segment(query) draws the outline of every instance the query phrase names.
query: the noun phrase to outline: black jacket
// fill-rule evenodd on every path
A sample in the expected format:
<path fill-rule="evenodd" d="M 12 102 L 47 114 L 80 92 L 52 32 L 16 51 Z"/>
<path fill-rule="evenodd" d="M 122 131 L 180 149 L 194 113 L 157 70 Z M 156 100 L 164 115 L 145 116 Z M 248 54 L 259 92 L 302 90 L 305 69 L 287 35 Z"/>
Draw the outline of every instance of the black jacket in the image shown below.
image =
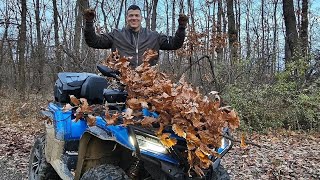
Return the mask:
<path fill-rule="evenodd" d="M 185 28 L 180 26 L 176 32 L 174 37 L 164 35 L 157 32 L 148 30 L 145 28 L 141 28 L 139 33 L 135 35 L 133 31 L 127 28 L 119 29 L 114 29 L 112 32 L 103 34 L 96 34 L 94 29 L 93 23 L 87 22 L 85 26 L 84 32 L 85 40 L 89 47 L 100 49 L 107 49 L 111 48 L 112 52 L 118 49 L 120 56 L 132 57 L 130 65 L 134 67 L 142 63 L 142 56 L 144 52 L 148 49 L 152 49 L 158 51 L 158 55 L 160 50 L 175 50 L 181 48 L 183 44 L 185 36 Z M 157 63 L 157 58 L 153 62 L 149 62 L 153 65 Z"/>

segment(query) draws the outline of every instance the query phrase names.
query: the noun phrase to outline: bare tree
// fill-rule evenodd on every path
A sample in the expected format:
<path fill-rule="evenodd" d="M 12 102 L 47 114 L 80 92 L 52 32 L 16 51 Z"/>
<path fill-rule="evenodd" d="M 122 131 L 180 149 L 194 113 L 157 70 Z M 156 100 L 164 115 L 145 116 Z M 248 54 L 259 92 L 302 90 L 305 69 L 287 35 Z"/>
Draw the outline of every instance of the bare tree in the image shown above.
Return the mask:
<path fill-rule="evenodd" d="M 146 24 L 146 28 L 149 29 L 150 29 L 150 25 L 151 15 L 150 17 L 151 13 L 152 7 L 149 2 L 150 1 L 146 0 L 144 2 L 144 9 L 145 7 L 144 14 Z"/>
<path fill-rule="evenodd" d="M 229 46 L 230 52 L 230 59 L 231 65 L 232 67 L 234 63 L 237 59 L 238 57 L 237 53 L 238 45 L 237 39 L 238 41 L 237 33 L 238 35 L 237 30 L 235 26 L 235 22 L 234 9 L 233 0 L 227 0 L 227 8 L 228 26 Z"/>
<path fill-rule="evenodd" d="M 74 40 L 74 46 L 73 48 L 76 53 L 75 54 L 76 57 L 78 58 L 82 57 L 80 56 L 81 46 L 82 31 L 83 21 L 83 13 L 84 9 L 88 8 L 89 7 L 89 3 L 88 0 L 77 0 L 76 9 L 75 7 L 76 17 L 75 27 Z"/>
<path fill-rule="evenodd" d="M 302 0 L 302 10 L 301 12 L 302 14 L 300 30 L 300 37 L 301 41 L 302 55 L 306 57 L 308 56 L 309 50 L 308 33 L 308 24 L 309 26 L 308 17 L 308 7 L 309 5 L 308 0 Z"/>
<path fill-rule="evenodd" d="M 250 30 L 250 14 L 251 0 L 247 0 L 246 5 L 246 22 L 245 26 L 246 34 L 246 49 L 247 53 L 246 54 L 246 58 L 247 60 L 251 58 L 251 47 Z"/>
<path fill-rule="evenodd" d="M 37 45 L 35 49 L 35 59 L 36 61 L 34 65 L 33 63 L 34 69 L 34 73 L 35 75 L 33 79 L 34 79 L 34 87 L 38 90 L 36 91 L 40 91 L 43 86 L 43 72 L 45 61 L 45 51 L 41 33 L 41 29 L 40 12 L 40 7 L 39 0 L 36 0 L 35 4 L 34 5 L 35 15 L 36 25 L 36 29 Z"/>
<path fill-rule="evenodd" d="M 157 13 L 156 9 L 157 11 L 158 0 L 153 0 L 152 12 L 151 23 L 151 30 L 155 31 L 153 30 L 155 30 L 157 25 L 156 22 Z"/>
<path fill-rule="evenodd" d="M 294 61 L 293 59 L 294 57 L 298 57 L 300 54 L 300 52 L 298 36 L 296 25 L 296 18 L 294 8 L 293 0 L 283 0 L 283 10 L 285 26 L 286 33 L 285 50 L 285 57 L 286 65 L 289 65 L 290 62 Z"/>
<path fill-rule="evenodd" d="M 57 2 L 56 0 L 52 0 L 53 5 L 53 9 L 54 27 L 54 34 L 55 48 L 56 66 L 56 73 L 59 72 L 63 71 L 63 63 L 61 53 L 60 47 L 59 32 L 59 27 L 58 18 L 59 14 L 57 6 Z"/>
<path fill-rule="evenodd" d="M 123 5 L 125 0 L 121 0 L 121 4 L 118 16 L 116 24 L 116 27 L 114 28 L 118 29 L 121 15 L 122 13 Z"/>
<path fill-rule="evenodd" d="M 4 30 L 3 35 L 0 42 L 0 66 L 3 67 L 4 67 L 3 65 L 4 61 L 5 49 L 5 45 L 7 41 L 8 37 L 9 20 L 8 11 L 7 5 L 6 4 L 5 11 L 5 15 L 3 16 L 4 20 L 3 18 Z M 2 74 L 4 74 L 2 70 L 0 76 L 0 89 L 2 86 L 3 82 L 3 78 Z"/>
<path fill-rule="evenodd" d="M 223 40 L 223 36 L 222 27 L 223 24 L 222 19 L 224 15 L 222 4 L 222 1 L 218 1 L 218 6 L 217 23 L 217 35 L 216 37 L 219 42 L 219 40 L 221 41 Z M 221 62 L 223 58 L 223 46 L 222 48 L 221 43 L 217 43 L 216 51 L 217 53 L 217 58 L 218 62 Z"/>
<path fill-rule="evenodd" d="M 26 19 L 27 13 L 27 9 L 26 0 L 21 0 L 21 23 L 19 29 L 18 48 L 19 53 L 18 54 L 18 63 L 19 83 L 18 87 L 21 94 L 21 98 L 24 99 L 25 99 L 26 82 L 25 69 L 25 53 L 26 39 L 26 35 L 27 31 L 26 24 L 27 20 Z"/>
<path fill-rule="evenodd" d="M 272 49 L 273 53 L 272 60 L 271 72 L 274 73 L 275 73 L 276 69 L 277 54 L 276 50 L 277 52 L 278 38 L 278 27 L 277 14 L 278 0 L 274 0 L 273 3 L 274 3 L 273 18 L 274 23 L 273 36 L 273 44 Z"/>
<path fill-rule="evenodd" d="M 5 41 L 7 41 L 8 36 L 9 20 L 8 14 L 8 10 L 6 7 L 5 12 L 5 16 L 3 20 L 3 23 L 5 26 L 2 38 L 0 42 L 0 65 L 2 65 L 4 56 L 4 47 Z M 0 88 L 1 86 L 1 79 L 0 81 Z"/>

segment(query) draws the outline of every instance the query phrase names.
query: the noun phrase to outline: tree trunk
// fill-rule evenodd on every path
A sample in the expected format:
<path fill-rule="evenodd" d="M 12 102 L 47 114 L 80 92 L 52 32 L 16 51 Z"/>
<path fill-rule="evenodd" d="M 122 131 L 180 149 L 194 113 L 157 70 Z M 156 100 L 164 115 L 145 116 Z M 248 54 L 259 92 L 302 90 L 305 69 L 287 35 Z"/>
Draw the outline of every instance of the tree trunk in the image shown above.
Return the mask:
<path fill-rule="evenodd" d="M 218 15 L 217 20 L 217 40 L 218 40 L 216 49 L 217 55 L 217 61 L 220 62 L 222 61 L 223 57 L 223 49 L 222 42 L 223 38 L 222 25 L 223 24 L 222 21 L 223 12 L 222 1 L 218 1 L 218 12 L 217 17 Z"/>
<path fill-rule="evenodd" d="M 120 19 L 122 12 L 124 1 L 125 0 L 121 0 L 121 4 L 118 16 L 116 24 L 116 29 L 118 29 L 119 25 Z"/>
<path fill-rule="evenodd" d="M 21 24 L 19 29 L 18 48 L 18 64 L 19 82 L 18 89 L 21 94 L 21 98 L 24 99 L 25 99 L 26 82 L 25 77 L 25 55 L 26 37 L 26 21 L 27 9 L 26 0 L 21 0 Z"/>
<path fill-rule="evenodd" d="M 156 13 L 157 8 L 158 0 L 153 0 L 152 14 L 151 21 L 151 30 L 154 31 L 156 30 L 156 23 L 157 11 Z"/>
<path fill-rule="evenodd" d="M 230 55 L 230 59 L 231 67 L 233 67 L 234 63 L 237 59 L 237 53 L 238 45 L 237 38 L 238 40 L 237 33 L 238 35 L 235 25 L 235 20 L 234 11 L 233 0 L 227 0 L 227 8 L 228 26 L 228 33 L 229 41 Z"/>
<path fill-rule="evenodd" d="M 4 24 L 5 22 L 5 27 L 3 36 L 0 43 L 0 66 L 2 67 L 1 69 L 5 66 L 3 65 L 5 61 L 4 60 L 4 53 L 5 55 L 4 47 L 5 42 L 7 42 L 8 34 L 9 22 L 7 10 L 6 9 L 6 14 Z M 3 82 L 3 77 L 4 76 L 0 75 L 0 89 L 1 89 Z M 2 74 L 4 75 L 5 72 L 1 71 L 1 75 Z"/>
<path fill-rule="evenodd" d="M 285 43 L 286 48 L 285 53 L 285 58 L 286 68 L 288 67 L 289 63 L 294 61 L 294 57 L 297 58 L 300 56 L 300 50 L 299 46 L 298 35 L 296 25 L 296 16 L 295 16 L 293 0 L 283 0 L 283 10 L 284 18 L 286 33 L 286 39 Z"/>
<path fill-rule="evenodd" d="M 242 15 L 241 11 L 240 6 L 241 8 L 240 0 L 236 0 L 236 13 L 237 21 L 236 19 L 237 24 L 236 22 L 237 38 L 237 42 L 239 43 L 238 48 L 239 54 L 241 54 L 241 30 L 240 26 L 241 28 L 241 13 Z"/>
<path fill-rule="evenodd" d="M 193 1 L 189 0 L 187 1 L 188 5 L 188 11 L 190 15 L 191 21 L 191 26 L 189 26 L 190 28 L 190 33 L 195 33 L 195 23 L 194 14 L 195 16 L 194 11 L 194 6 Z M 191 67 L 189 73 L 189 80 L 192 81 L 193 79 L 193 73 L 196 71 L 192 64 L 193 64 L 193 60 L 194 48 L 192 42 L 190 45 L 190 56 L 188 57 L 189 61 L 189 66 Z"/>
<path fill-rule="evenodd" d="M 36 69 L 34 69 L 34 70 L 36 77 L 34 77 L 35 81 L 35 86 L 37 90 L 38 91 L 36 92 L 41 91 L 42 87 L 44 87 L 43 80 L 43 71 L 45 63 L 45 55 L 44 51 L 45 51 L 41 36 L 41 31 L 40 12 L 40 7 L 39 0 L 36 0 L 35 9 L 36 28 L 37 44 L 36 53 L 35 51 L 36 56 L 35 56 L 37 61 L 35 65 Z"/>
<path fill-rule="evenodd" d="M 184 13 L 184 0 L 180 0 L 179 5 L 179 13 Z"/>
<path fill-rule="evenodd" d="M 175 17 L 176 17 L 175 11 L 176 7 L 176 1 L 174 0 L 172 0 L 172 23 L 171 34 L 173 35 L 174 34 L 176 30 L 175 31 L 176 25 L 176 21 Z"/>
<path fill-rule="evenodd" d="M 274 7 L 273 16 L 274 22 L 273 39 L 273 54 L 272 52 L 273 56 L 272 59 L 271 72 L 274 74 L 276 70 L 277 53 L 278 36 L 278 31 L 277 16 L 277 12 L 278 0 L 274 0 Z"/>
<path fill-rule="evenodd" d="M 107 32 L 107 16 L 104 8 L 105 6 L 105 0 L 102 0 L 100 4 L 100 6 L 103 18 L 104 25 L 103 25 Z M 116 24 L 116 29 L 118 26 L 118 24 Z"/>
<path fill-rule="evenodd" d="M 7 40 L 8 36 L 9 20 L 8 14 L 8 10 L 6 9 L 4 20 L 5 27 L 4 32 L 2 38 L 0 42 L 0 66 L 2 66 L 4 55 L 4 45 Z M 0 82 L 1 84 L 1 79 Z"/>
<path fill-rule="evenodd" d="M 54 17 L 53 15 L 54 21 L 54 31 L 55 49 L 56 63 L 55 74 L 63 71 L 63 63 L 61 55 L 61 51 L 59 47 L 60 44 L 59 39 L 59 28 L 58 19 L 59 13 L 57 7 L 57 2 L 56 0 L 52 0 L 53 5 L 53 9 Z"/>
<path fill-rule="evenodd" d="M 146 0 L 144 1 L 145 5 L 144 4 L 145 8 L 145 13 L 144 17 L 145 15 L 146 27 L 148 29 L 150 29 L 150 13 L 151 9 L 150 11 L 151 7 L 150 9 L 148 0 Z"/>
<path fill-rule="evenodd" d="M 83 15 L 83 11 L 90 6 L 88 0 L 77 0 L 76 5 L 76 17 L 75 28 L 74 41 L 74 45 L 73 49 L 75 53 L 76 59 L 77 57 L 79 61 L 81 58 L 81 50 L 83 50 L 83 46 L 81 46 L 81 38 L 83 37 L 82 34 L 82 27 L 84 22 Z"/>
<path fill-rule="evenodd" d="M 75 22 L 75 31 L 73 44 L 73 48 L 76 53 L 76 57 L 77 55 L 79 58 L 80 48 L 81 37 L 82 33 L 81 28 L 82 16 L 82 12 L 80 12 L 81 6 L 81 1 L 83 0 L 78 0 L 76 1 L 75 14 L 76 19 Z"/>
<path fill-rule="evenodd" d="M 166 5 L 165 9 L 166 15 L 166 35 L 169 36 L 169 3 L 168 1 L 170 0 L 166 0 Z M 166 51 L 165 54 L 166 57 L 164 58 L 163 67 L 162 65 L 163 70 L 169 69 L 168 66 L 169 68 L 170 61 L 170 56 L 169 51 Z M 174 68 L 175 67 L 171 66 L 170 67 Z"/>
<path fill-rule="evenodd" d="M 261 48 L 262 46 L 261 51 L 261 59 L 259 65 L 260 76 L 261 75 L 263 75 L 265 71 L 266 66 L 265 51 L 265 22 L 264 24 L 265 20 L 264 14 L 265 12 L 264 8 L 265 6 L 265 1 L 263 0 L 261 0 L 261 25 L 262 35 L 261 44 L 262 42 Z"/>
<path fill-rule="evenodd" d="M 251 4 L 251 0 L 247 0 L 246 9 L 246 49 L 247 53 L 246 54 L 246 59 L 249 60 L 251 59 L 251 47 L 250 30 L 250 14 Z"/>
<path fill-rule="evenodd" d="M 302 0 L 302 13 L 300 34 L 301 44 L 302 54 L 304 57 L 308 57 L 309 50 L 308 33 L 308 23 L 309 25 L 308 16 L 308 0 Z"/>

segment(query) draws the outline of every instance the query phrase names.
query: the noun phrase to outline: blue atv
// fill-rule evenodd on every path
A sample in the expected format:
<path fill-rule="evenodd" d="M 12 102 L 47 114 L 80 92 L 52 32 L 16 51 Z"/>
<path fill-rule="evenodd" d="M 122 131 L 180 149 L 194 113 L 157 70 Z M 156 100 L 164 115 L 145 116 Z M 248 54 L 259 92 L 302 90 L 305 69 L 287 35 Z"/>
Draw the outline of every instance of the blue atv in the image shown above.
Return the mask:
<path fill-rule="evenodd" d="M 96 118 L 96 125 L 89 127 L 84 119 L 75 122 L 75 109 L 65 111 L 63 108 L 70 100 L 69 95 L 74 95 L 79 98 L 82 97 L 86 98 L 90 104 L 102 104 L 107 100 L 109 107 L 109 113 L 123 112 L 126 108 L 125 103 L 127 94 L 122 85 L 110 87 L 110 82 L 103 77 L 95 74 L 87 73 L 58 73 L 58 79 L 55 84 L 54 91 L 55 101 L 50 103 L 46 109 L 40 112 L 49 119 L 45 122 L 45 134 L 40 135 L 35 141 L 30 157 L 29 168 L 29 180 L 59 179 L 68 180 L 74 179 L 77 180 L 104 180 L 127 179 L 158 179 L 162 180 L 171 179 L 200 179 L 221 180 L 230 179 L 227 172 L 220 163 L 221 158 L 211 157 L 212 163 L 211 168 L 203 170 L 206 176 L 201 177 L 197 176 L 195 172 L 188 173 L 189 167 L 185 153 L 187 149 L 186 140 L 175 135 L 171 129 L 164 129 L 179 141 L 173 148 L 168 149 L 163 146 L 153 131 L 137 126 L 121 126 L 121 119 L 118 125 L 107 125 L 104 114 L 100 113 L 95 114 Z M 229 139 L 222 138 L 222 146 L 215 149 L 222 157 L 231 149 L 232 143 Z M 117 78 L 117 72 L 113 71 L 105 66 L 99 65 L 98 68 L 102 75 L 113 78 Z M 156 117 L 158 116 L 155 112 L 151 112 L 146 109 L 142 109 L 142 115 Z M 224 129 L 224 133 L 230 135 L 228 129 Z"/>

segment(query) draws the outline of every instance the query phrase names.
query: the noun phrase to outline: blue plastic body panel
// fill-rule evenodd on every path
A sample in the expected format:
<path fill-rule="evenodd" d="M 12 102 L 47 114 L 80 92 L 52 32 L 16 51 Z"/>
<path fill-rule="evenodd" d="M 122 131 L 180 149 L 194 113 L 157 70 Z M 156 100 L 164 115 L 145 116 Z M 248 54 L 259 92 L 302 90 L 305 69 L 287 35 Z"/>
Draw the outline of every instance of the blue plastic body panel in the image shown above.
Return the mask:
<path fill-rule="evenodd" d="M 105 121 L 100 117 L 97 117 L 96 120 L 96 126 L 101 128 L 111 133 L 117 142 L 123 146 L 133 151 L 135 150 L 134 146 L 131 143 L 130 144 L 128 131 L 126 127 L 118 125 L 107 125 Z M 145 155 L 153 157 L 160 160 L 165 161 L 178 165 L 179 163 L 177 160 L 166 154 L 156 153 L 150 151 L 146 151 L 142 149 L 140 149 L 141 153 Z"/>
<path fill-rule="evenodd" d="M 75 118 L 71 110 L 64 112 L 62 111 L 63 106 L 59 104 L 51 103 L 49 105 L 49 109 L 54 115 L 53 121 L 55 129 L 55 135 L 57 139 L 65 141 L 74 140 L 79 140 L 84 133 L 90 131 L 85 120 L 81 119 L 75 123 L 73 120 Z M 115 141 L 125 147 L 133 151 L 135 150 L 135 147 L 130 143 L 128 131 L 126 127 L 119 125 L 107 125 L 106 121 L 102 117 L 96 116 L 96 126 L 111 134 Z M 168 154 L 157 153 L 140 149 L 141 153 L 148 156 L 164 161 L 178 165 L 179 162 Z M 151 116 L 157 118 L 158 114 L 154 112 L 151 112 L 146 109 L 143 109 L 142 112 L 144 116 Z M 180 140 L 184 140 L 174 134 L 171 135 Z M 220 148 L 218 152 L 220 153 L 224 148 Z"/>
<path fill-rule="evenodd" d="M 55 135 L 57 139 L 66 141 L 71 140 L 79 140 L 82 135 L 87 128 L 88 127 L 86 121 L 81 119 L 76 122 L 72 120 L 75 118 L 71 110 L 64 112 L 63 112 L 62 108 L 64 107 L 59 104 L 51 103 L 49 103 L 49 109 L 54 115 L 53 124 L 54 122 L 55 131 Z"/>

